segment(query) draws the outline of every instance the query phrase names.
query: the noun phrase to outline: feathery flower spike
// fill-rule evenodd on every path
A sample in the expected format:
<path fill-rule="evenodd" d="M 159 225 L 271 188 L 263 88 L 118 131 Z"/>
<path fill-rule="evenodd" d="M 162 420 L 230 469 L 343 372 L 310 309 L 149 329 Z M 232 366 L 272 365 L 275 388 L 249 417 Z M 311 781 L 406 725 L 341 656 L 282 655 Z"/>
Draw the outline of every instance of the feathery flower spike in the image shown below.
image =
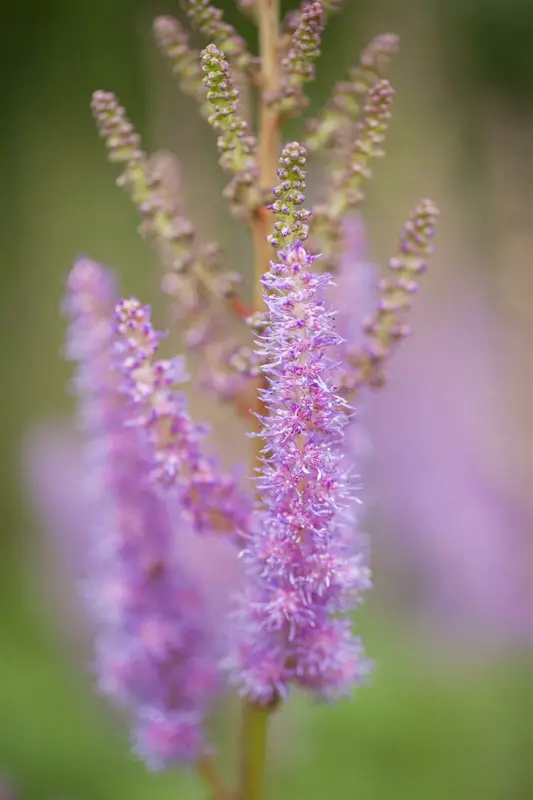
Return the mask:
<path fill-rule="evenodd" d="M 352 635 L 346 613 L 360 602 L 362 592 L 369 587 L 369 572 L 363 553 L 354 552 L 354 520 L 350 517 L 353 498 L 351 480 L 339 449 L 350 412 L 343 398 L 336 393 L 333 379 L 338 364 L 327 353 L 343 341 L 334 331 L 333 314 L 322 298 L 331 276 L 311 272 L 314 258 L 295 237 L 297 230 L 286 221 L 299 213 L 306 151 L 294 142 L 286 147 L 281 156 L 279 196 L 285 198 L 279 209 L 281 232 L 275 238 L 280 258 L 262 278 L 268 323 L 257 341 L 268 385 L 262 394 L 267 413 L 261 417 L 261 436 L 265 443 L 258 485 L 260 499 L 254 529 L 241 555 L 248 569 L 248 586 L 238 600 L 235 614 L 236 640 L 233 655 L 227 662 L 234 680 L 247 697 L 263 705 L 275 703 L 294 684 L 329 698 L 346 692 L 366 674 L 368 667 L 360 641 Z M 286 166 L 297 161 L 298 170 L 293 173 Z"/>
<path fill-rule="evenodd" d="M 182 509 L 197 533 L 220 532 L 237 536 L 248 529 L 250 512 L 248 496 L 239 486 L 234 475 L 221 473 L 215 461 L 204 453 L 202 440 L 208 428 L 194 423 L 188 412 L 185 396 L 173 387 L 188 379 L 182 358 L 155 361 L 162 334 L 155 331 L 151 324 L 149 309 L 134 299 L 119 301 L 115 310 L 116 351 L 117 367 L 125 379 L 125 393 L 130 401 L 131 424 L 144 431 L 149 444 L 152 463 L 151 476 L 155 484 L 167 490 L 177 489 Z"/>
<path fill-rule="evenodd" d="M 65 308 L 70 317 L 68 356 L 78 363 L 75 382 L 86 439 L 86 466 L 93 541 L 93 553 L 87 594 L 98 625 L 96 672 L 101 690 L 116 704 L 127 709 L 131 717 L 136 751 L 152 768 L 161 768 L 173 763 L 190 763 L 206 752 L 202 720 L 220 684 L 213 663 L 212 632 L 206 617 L 202 595 L 178 562 L 174 550 L 174 533 L 168 507 L 155 493 L 149 483 L 149 465 L 145 457 L 140 431 L 128 425 L 128 415 L 121 390 L 121 381 L 114 362 L 113 308 L 115 299 L 112 279 L 99 265 L 87 259 L 79 259 L 70 274 Z"/>

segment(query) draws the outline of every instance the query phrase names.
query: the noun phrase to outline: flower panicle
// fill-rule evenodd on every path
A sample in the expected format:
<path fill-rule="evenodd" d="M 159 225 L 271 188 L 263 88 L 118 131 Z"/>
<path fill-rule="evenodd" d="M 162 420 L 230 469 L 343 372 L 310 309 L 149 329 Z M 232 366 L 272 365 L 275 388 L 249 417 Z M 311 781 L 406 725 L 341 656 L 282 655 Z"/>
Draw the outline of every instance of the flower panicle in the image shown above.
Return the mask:
<path fill-rule="evenodd" d="M 173 71 L 178 77 L 182 91 L 197 101 L 202 115 L 206 118 L 210 112 L 206 102 L 206 89 L 203 83 L 203 76 L 200 64 L 200 53 L 190 46 L 188 36 L 184 28 L 176 18 L 168 15 L 156 17 L 153 24 L 153 31 L 154 37 L 160 49 L 170 62 Z"/>
<path fill-rule="evenodd" d="M 245 41 L 230 24 L 224 21 L 222 10 L 213 5 L 207 0 L 182 0 L 182 5 L 195 28 L 220 49 L 232 63 L 238 71 L 245 73 L 253 79 L 256 75 L 258 64 L 258 59 L 250 54 L 246 47 Z"/>
<path fill-rule="evenodd" d="M 212 633 L 202 594 L 176 559 L 174 547 L 174 530 L 167 505 L 154 493 L 148 482 L 148 468 L 140 432 L 128 424 L 129 415 L 121 389 L 121 378 L 115 366 L 113 316 L 115 289 L 111 276 L 96 263 L 86 258 L 78 260 L 70 273 L 65 309 L 69 317 L 69 357 L 77 363 L 76 385 L 85 435 L 85 467 L 88 508 L 92 509 L 88 523 L 91 543 L 86 597 L 97 623 L 95 672 L 100 690 L 118 706 L 129 711 L 136 750 L 149 765 L 158 769 L 177 763 L 191 763 L 207 751 L 202 721 L 219 687 L 219 675 L 213 666 Z"/>
<path fill-rule="evenodd" d="M 410 331 L 407 319 L 414 297 L 418 291 L 418 278 L 427 270 L 427 257 L 433 252 L 432 241 L 435 234 L 435 226 L 439 212 L 432 200 L 424 199 L 416 207 L 405 225 L 400 241 L 399 254 L 390 259 L 388 266 L 391 276 L 381 280 L 378 286 L 380 297 L 376 314 L 363 322 L 363 330 L 366 337 L 361 346 L 348 351 L 348 360 L 351 367 L 345 379 L 345 387 L 354 391 L 366 384 L 372 388 L 380 388 L 385 382 L 384 365 L 399 342 L 406 338 Z"/>
<path fill-rule="evenodd" d="M 349 138 L 365 104 L 369 91 L 380 80 L 386 77 L 392 56 L 398 51 L 399 39 L 395 34 L 381 34 L 372 39 L 362 52 L 358 65 L 349 71 L 348 80 L 337 83 L 330 101 L 319 117 L 311 120 L 307 124 L 308 134 L 304 142 L 308 151 L 312 153 L 332 147 L 339 149 L 341 153 L 348 147 Z"/>
<path fill-rule="evenodd" d="M 259 326 L 256 342 L 267 384 L 262 394 L 265 410 L 258 435 L 263 439 L 262 466 L 257 482 L 259 499 L 254 530 L 241 555 L 249 571 L 247 587 L 237 601 L 235 646 L 228 664 L 234 681 L 250 700 L 267 706 L 286 694 L 292 684 L 329 698 L 342 694 L 362 679 L 368 668 L 359 640 L 352 635 L 346 613 L 360 602 L 362 594 L 369 584 L 369 571 L 363 555 L 354 548 L 352 506 L 354 498 L 350 475 L 339 449 L 351 411 L 335 386 L 337 361 L 328 354 L 343 342 L 334 329 L 334 312 L 326 306 L 324 295 L 332 276 L 313 272 L 314 257 L 287 227 L 285 240 L 278 243 L 278 258 L 262 278 L 267 324 Z M 304 149 L 294 143 L 289 146 L 297 155 L 298 170 L 305 166 Z M 282 155 L 280 170 L 285 171 L 287 154 Z"/>
<path fill-rule="evenodd" d="M 239 115 L 239 93 L 233 82 L 229 65 L 222 51 L 214 44 L 210 44 L 202 51 L 201 64 L 204 75 L 204 83 L 207 89 L 207 101 L 210 109 L 209 122 L 218 134 L 217 143 L 220 155 L 220 166 L 235 175 L 225 191 L 225 195 L 234 211 L 238 215 L 249 213 L 260 205 L 260 193 L 258 187 L 257 145 L 255 137 L 250 133 L 247 122 Z"/>
<path fill-rule="evenodd" d="M 194 423 L 189 414 L 185 395 L 175 390 L 176 385 L 187 380 L 183 359 L 155 360 L 162 336 L 151 324 L 149 308 L 134 299 L 120 301 L 115 308 L 116 351 L 118 368 L 125 379 L 125 393 L 130 402 L 132 424 L 144 430 L 149 442 L 152 463 L 151 478 L 155 485 L 168 492 L 177 492 L 183 510 L 196 533 L 220 533 L 237 537 L 249 527 L 249 500 L 233 475 L 222 473 L 215 461 L 204 453 L 204 438 L 208 428 Z"/>
<path fill-rule="evenodd" d="M 308 100 L 303 91 L 304 85 L 314 79 L 314 65 L 320 54 L 320 44 L 325 22 L 324 3 L 320 0 L 309 0 L 297 13 L 295 29 L 290 38 L 290 44 L 282 59 L 282 77 L 280 91 L 269 99 L 270 104 L 283 117 L 295 114 L 308 105 Z"/>

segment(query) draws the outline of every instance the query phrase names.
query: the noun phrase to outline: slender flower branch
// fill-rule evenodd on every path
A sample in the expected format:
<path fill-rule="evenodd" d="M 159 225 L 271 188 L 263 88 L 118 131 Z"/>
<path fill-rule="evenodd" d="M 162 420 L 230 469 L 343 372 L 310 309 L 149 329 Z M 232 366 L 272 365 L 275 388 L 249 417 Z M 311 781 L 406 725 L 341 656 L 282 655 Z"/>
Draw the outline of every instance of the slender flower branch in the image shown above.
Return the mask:
<path fill-rule="evenodd" d="M 368 93 L 377 82 L 386 77 L 389 68 L 391 56 L 398 51 L 399 38 L 393 34 L 382 34 L 372 39 L 362 53 L 358 65 L 350 70 L 347 81 L 339 82 L 336 86 L 330 101 L 318 117 L 307 121 L 308 134 L 304 142 L 306 149 L 311 153 L 333 147 L 340 149 L 341 153 L 350 146 L 349 137 L 353 132 L 352 127 L 357 121 L 367 100 Z"/>
<path fill-rule="evenodd" d="M 195 424 L 189 415 L 185 395 L 174 390 L 175 385 L 187 380 L 182 358 L 155 361 L 162 334 L 153 330 L 148 309 L 133 299 L 120 301 L 115 308 L 117 366 L 125 378 L 125 393 L 130 401 L 132 412 L 131 423 L 145 431 L 151 448 L 152 462 L 151 475 L 156 484 L 167 490 L 178 490 L 182 512 L 187 516 L 197 533 L 219 532 L 235 536 L 249 529 L 250 506 L 247 496 L 239 487 L 235 477 L 230 474 L 222 474 L 213 459 L 205 455 L 202 441 L 207 431 L 206 427 Z"/>
<path fill-rule="evenodd" d="M 203 83 L 203 76 L 200 64 L 200 53 L 190 46 L 188 35 L 179 21 L 171 16 L 158 16 L 153 23 L 153 32 L 156 41 L 161 50 L 171 63 L 173 72 L 179 77 L 180 87 L 184 93 L 190 96 L 198 102 L 202 115 L 207 117 L 209 110 L 206 104 L 206 89 Z"/>
<path fill-rule="evenodd" d="M 217 144 L 220 155 L 219 163 L 224 168 L 235 176 L 224 192 L 236 214 L 252 212 L 259 205 L 259 198 L 257 176 L 256 139 L 249 131 L 247 123 L 240 115 L 238 90 L 234 86 L 229 65 L 222 51 L 214 44 L 210 44 L 202 51 L 201 64 L 204 75 L 204 84 L 207 89 L 207 100 L 210 112 L 208 120 L 218 135 Z"/>
<path fill-rule="evenodd" d="M 435 234 L 435 226 L 439 212 L 432 200 L 424 199 L 417 205 L 405 226 L 400 240 L 399 255 L 389 260 L 390 277 L 381 280 L 379 287 L 381 298 L 375 315 L 364 322 L 363 328 L 366 338 L 360 347 L 348 348 L 347 359 L 350 367 L 344 378 L 344 388 L 353 393 L 365 385 L 375 389 L 381 387 L 385 381 L 384 365 L 397 345 L 409 335 L 410 330 L 407 321 L 408 313 L 412 306 L 412 298 L 419 291 L 418 278 L 426 271 L 428 255 L 432 252 L 432 240 Z"/>
<path fill-rule="evenodd" d="M 108 146 L 110 160 L 124 165 L 124 169 L 118 180 L 119 185 L 123 186 L 138 209 L 142 220 L 140 231 L 152 242 L 164 266 L 177 274 L 186 270 L 192 272 L 205 289 L 218 298 L 228 298 L 231 308 L 239 308 L 234 302 L 236 275 L 215 276 L 206 266 L 199 253 L 192 247 L 195 235 L 194 226 L 186 217 L 173 213 L 161 200 L 157 176 L 151 168 L 149 159 L 141 147 L 140 139 L 114 94 L 110 92 L 97 91 L 93 94 L 92 109 L 100 134 Z"/>
<path fill-rule="evenodd" d="M 245 41 L 235 30 L 232 26 L 223 20 L 223 14 L 221 10 L 214 6 L 207 0 L 182 0 L 182 5 L 194 26 L 206 37 L 219 48 L 238 70 L 247 73 L 250 77 L 254 77 L 258 67 L 257 60 L 247 50 Z"/>
<path fill-rule="evenodd" d="M 274 108 L 284 117 L 296 113 L 308 104 L 308 100 L 303 92 L 304 84 L 314 79 L 314 64 L 320 54 L 319 46 L 324 25 L 324 10 L 322 0 L 312 0 L 305 4 L 299 15 L 297 25 L 292 37 L 290 46 L 282 61 L 282 73 L 279 91 L 275 94 L 271 95 L 269 99 Z"/>
<path fill-rule="evenodd" d="M 363 185 L 372 175 L 371 168 L 371 161 L 384 156 L 383 144 L 391 115 L 391 107 L 394 91 L 388 80 L 384 79 L 375 83 L 369 91 L 361 120 L 357 126 L 355 133 L 342 159 L 342 165 L 334 172 L 326 199 L 313 209 L 312 234 L 315 243 L 324 256 L 326 268 L 332 269 L 339 255 L 342 239 L 342 220 L 348 213 L 358 210 L 364 198 Z"/>

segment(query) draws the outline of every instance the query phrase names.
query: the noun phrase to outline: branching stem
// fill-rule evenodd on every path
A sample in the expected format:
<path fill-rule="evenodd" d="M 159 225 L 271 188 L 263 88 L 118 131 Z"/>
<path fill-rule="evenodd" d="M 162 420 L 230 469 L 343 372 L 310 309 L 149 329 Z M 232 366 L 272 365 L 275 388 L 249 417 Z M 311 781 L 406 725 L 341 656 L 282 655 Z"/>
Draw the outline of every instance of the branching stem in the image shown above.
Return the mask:
<path fill-rule="evenodd" d="M 259 160 L 260 184 L 266 198 L 277 182 L 277 169 L 279 154 L 280 123 L 279 116 L 269 103 L 269 99 L 278 92 L 280 83 L 280 69 L 278 52 L 280 4 L 279 0 L 258 0 L 258 13 L 261 65 L 261 94 L 259 128 Z M 269 709 L 245 699 L 242 720 L 242 750 L 239 800 L 261 800 L 263 788 L 266 756 Z M 272 251 L 266 237 L 272 228 L 270 212 L 264 206 L 255 213 L 253 221 L 253 238 L 255 254 L 254 295 L 254 306 L 257 311 L 262 311 L 264 307 L 261 282 L 261 276 L 268 270 Z M 254 412 L 260 415 L 264 412 L 259 392 L 257 392 Z M 255 444 L 254 463 L 258 461 L 262 442 L 259 437 L 254 439 Z"/>

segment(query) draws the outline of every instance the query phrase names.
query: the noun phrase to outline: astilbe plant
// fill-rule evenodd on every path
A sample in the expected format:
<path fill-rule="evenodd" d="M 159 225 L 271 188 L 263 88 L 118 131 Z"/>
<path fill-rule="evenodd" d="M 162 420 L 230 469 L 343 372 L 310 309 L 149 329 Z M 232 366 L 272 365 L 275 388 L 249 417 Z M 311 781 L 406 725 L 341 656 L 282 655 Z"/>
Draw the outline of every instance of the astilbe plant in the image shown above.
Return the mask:
<path fill-rule="evenodd" d="M 97 625 L 96 674 L 100 689 L 129 714 L 136 750 L 149 766 L 194 765 L 218 800 L 232 796 L 217 774 L 205 725 L 215 701 L 228 685 L 237 687 L 243 702 L 240 800 L 257 800 L 261 796 L 269 718 L 295 687 L 330 701 L 351 692 L 371 669 L 361 643 L 352 630 L 351 613 L 371 584 L 366 542 L 358 527 L 353 432 L 347 445 L 361 389 L 382 387 L 388 358 L 408 332 L 408 313 L 431 247 L 437 211 L 431 200 L 422 200 L 408 220 L 386 277 L 375 288 L 377 307 L 355 334 L 349 311 L 369 304 L 354 292 L 365 291 L 348 273 L 357 266 L 358 214 L 373 161 L 382 155 L 393 92 L 385 73 L 399 42 L 391 33 L 374 39 L 321 114 L 308 124 L 305 142 L 281 142 L 283 122 L 306 107 L 305 85 L 312 79 L 327 16 L 340 10 L 340 3 L 310 0 L 280 23 L 279 0 L 241 0 L 240 6 L 259 26 L 260 56 L 251 55 L 243 39 L 207 0 L 187 0 L 183 5 L 192 26 L 208 39 L 202 53 L 190 49 L 185 28 L 170 16 L 155 20 L 154 35 L 186 92 L 196 99 L 216 134 L 221 166 L 230 178 L 224 194 L 234 213 L 248 228 L 255 252 L 253 300 L 242 299 L 237 276 L 224 270 L 218 246 L 200 242 L 185 210 L 176 160 L 167 153 L 146 154 L 127 115 L 112 92 L 95 91 L 91 108 L 112 160 L 122 166 L 119 181 L 141 213 L 141 233 L 153 244 L 163 267 L 162 289 L 170 298 L 184 332 L 184 348 L 195 350 L 204 363 L 203 383 L 249 421 L 252 481 L 243 487 L 236 473 L 224 472 L 206 445 L 206 427 L 194 419 L 181 386 L 188 378 L 183 354 L 166 360 L 158 352 L 163 334 L 154 329 L 149 308 L 134 298 L 119 299 L 111 274 L 88 258 L 77 259 L 69 278 L 65 307 L 70 326 L 68 356 L 77 363 L 75 384 L 85 442 L 86 494 L 96 511 L 90 515 L 92 550 L 86 595 Z M 198 537 L 223 536 L 242 560 L 245 581 L 235 592 L 220 636 L 200 573 L 189 570 L 179 546 L 178 528 Z M 303 208 L 308 152 L 332 160 L 321 202 L 308 211 Z M 255 135 L 241 113 L 238 87 L 247 84 L 258 93 L 258 130 Z M 230 316 L 240 319 L 242 335 L 236 340 Z"/>

